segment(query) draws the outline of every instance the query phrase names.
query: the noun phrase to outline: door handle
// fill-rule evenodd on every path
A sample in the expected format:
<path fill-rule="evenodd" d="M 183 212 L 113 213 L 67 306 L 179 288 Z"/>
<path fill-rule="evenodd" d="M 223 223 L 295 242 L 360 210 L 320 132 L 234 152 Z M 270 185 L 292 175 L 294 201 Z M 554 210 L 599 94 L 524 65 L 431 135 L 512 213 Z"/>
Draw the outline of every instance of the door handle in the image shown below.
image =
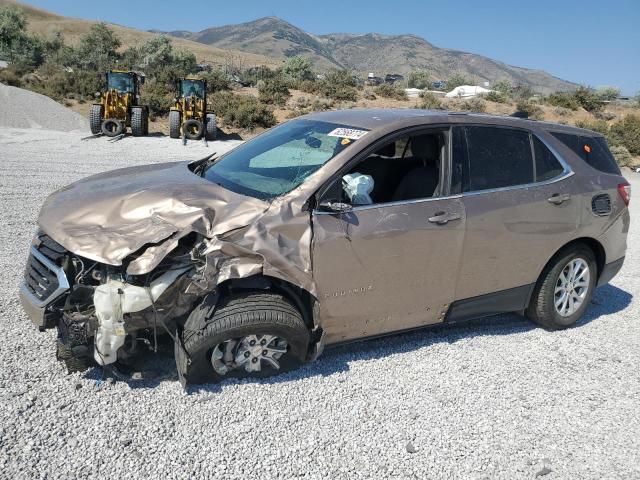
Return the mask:
<path fill-rule="evenodd" d="M 556 193 L 546 200 L 551 203 L 557 205 L 559 205 L 566 201 L 570 200 L 570 195 L 568 194 L 560 194 Z"/>
<path fill-rule="evenodd" d="M 443 225 L 450 221 L 457 220 L 461 219 L 461 215 L 457 213 L 438 212 L 433 216 L 428 218 L 429 222 L 438 224 Z"/>

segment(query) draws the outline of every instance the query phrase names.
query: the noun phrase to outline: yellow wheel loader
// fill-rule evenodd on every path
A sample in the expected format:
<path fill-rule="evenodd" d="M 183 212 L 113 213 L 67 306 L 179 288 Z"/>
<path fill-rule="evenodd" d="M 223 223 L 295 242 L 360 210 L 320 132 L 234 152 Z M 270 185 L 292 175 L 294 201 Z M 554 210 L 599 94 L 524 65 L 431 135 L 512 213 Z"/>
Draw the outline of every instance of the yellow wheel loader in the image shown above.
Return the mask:
<path fill-rule="evenodd" d="M 95 135 L 101 133 L 110 137 L 115 137 L 125 132 L 127 127 L 131 127 L 131 133 L 135 136 L 144 136 L 148 134 L 148 122 L 149 112 L 147 106 L 140 105 L 140 87 L 144 82 L 145 76 L 131 71 L 110 70 L 105 76 L 105 87 L 102 92 L 96 94 L 97 101 L 91 106 L 90 115 L 90 124 L 91 132 Z"/>
<path fill-rule="evenodd" d="M 176 87 L 177 92 L 174 105 L 170 111 L 169 118 L 170 138 L 179 138 L 182 136 L 187 139 L 200 139 L 204 136 L 205 140 L 215 140 L 217 135 L 216 118 L 213 113 L 207 111 L 206 84 L 205 80 L 191 77 L 187 77 L 178 81 Z"/>

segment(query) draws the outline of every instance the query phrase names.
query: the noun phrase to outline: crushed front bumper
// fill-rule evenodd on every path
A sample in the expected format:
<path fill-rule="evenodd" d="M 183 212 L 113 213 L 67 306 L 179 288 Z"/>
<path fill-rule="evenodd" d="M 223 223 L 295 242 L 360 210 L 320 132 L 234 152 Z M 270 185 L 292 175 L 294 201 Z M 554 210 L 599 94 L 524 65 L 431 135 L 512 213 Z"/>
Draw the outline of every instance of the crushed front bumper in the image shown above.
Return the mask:
<path fill-rule="evenodd" d="M 25 269 L 24 279 L 19 291 L 19 295 L 22 306 L 31 320 L 40 330 L 55 327 L 57 315 L 52 312 L 48 312 L 47 308 L 69 290 L 69 283 L 63 269 L 46 256 L 34 244 L 31 248 Z"/>

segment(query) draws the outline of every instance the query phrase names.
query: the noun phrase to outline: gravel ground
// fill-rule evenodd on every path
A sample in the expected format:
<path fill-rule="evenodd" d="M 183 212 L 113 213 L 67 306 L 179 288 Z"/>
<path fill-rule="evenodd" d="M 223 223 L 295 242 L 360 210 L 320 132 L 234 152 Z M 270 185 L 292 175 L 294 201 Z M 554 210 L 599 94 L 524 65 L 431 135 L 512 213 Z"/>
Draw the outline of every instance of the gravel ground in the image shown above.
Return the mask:
<path fill-rule="evenodd" d="M 23 89 L 0 84 L 0 127 L 7 128 L 38 128 L 68 132 L 77 130 L 88 131 L 88 121 L 82 116 L 70 110 L 48 97 Z"/>
<path fill-rule="evenodd" d="M 466 478 L 483 479 L 546 478 L 640 478 L 640 331 L 638 295 L 640 291 L 640 234 L 637 220 L 632 223 L 627 262 L 612 284 L 599 289 L 587 314 L 577 328 L 549 334 L 514 314 L 332 349 L 318 361 L 292 373 L 261 381 L 232 381 L 182 390 L 176 378 L 171 353 L 149 357 L 144 370 L 135 379 L 114 382 L 96 369 L 68 376 L 54 358 L 54 332 L 37 333 L 22 311 L 17 298 L 27 247 L 34 229 L 37 212 L 47 193 L 90 173 L 128 165 L 202 156 L 220 146 L 191 143 L 186 148 L 166 138 L 127 138 L 112 145 L 103 138 L 80 143 L 78 135 L 55 132 L 2 129 L 0 135 L 2 221 L 0 228 L 0 311 L 4 339 L 0 347 L 0 478 L 247 478 Z"/>

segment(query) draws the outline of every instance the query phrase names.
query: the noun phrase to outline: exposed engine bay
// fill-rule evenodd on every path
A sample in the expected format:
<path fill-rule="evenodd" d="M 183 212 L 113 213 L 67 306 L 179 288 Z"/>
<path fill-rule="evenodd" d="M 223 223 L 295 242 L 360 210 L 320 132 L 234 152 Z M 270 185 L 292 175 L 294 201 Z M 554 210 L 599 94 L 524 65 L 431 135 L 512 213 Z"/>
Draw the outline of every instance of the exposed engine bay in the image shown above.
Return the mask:
<path fill-rule="evenodd" d="M 42 315 L 41 329 L 58 327 L 58 358 L 66 362 L 70 370 L 80 370 L 93 362 L 104 366 L 134 355 L 141 343 L 157 349 L 157 334 L 172 334 L 176 329 L 176 323 L 189 312 L 203 293 L 193 286 L 206 262 L 197 256 L 197 234 L 183 237 L 175 249 L 150 273 L 143 275 L 130 275 L 126 273 L 127 265 L 137 258 L 134 254 L 123 266 L 111 266 L 77 256 L 67 251 L 44 233 L 39 232 L 35 237 L 26 270 L 24 287 L 32 296 L 50 300 Z M 66 286 L 61 280 L 63 274 L 68 286 L 51 302 L 50 288 L 61 290 Z M 187 293 L 188 285 L 192 285 L 191 293 Z M 60 270 L 52 271 L 53 266 Z"/>

